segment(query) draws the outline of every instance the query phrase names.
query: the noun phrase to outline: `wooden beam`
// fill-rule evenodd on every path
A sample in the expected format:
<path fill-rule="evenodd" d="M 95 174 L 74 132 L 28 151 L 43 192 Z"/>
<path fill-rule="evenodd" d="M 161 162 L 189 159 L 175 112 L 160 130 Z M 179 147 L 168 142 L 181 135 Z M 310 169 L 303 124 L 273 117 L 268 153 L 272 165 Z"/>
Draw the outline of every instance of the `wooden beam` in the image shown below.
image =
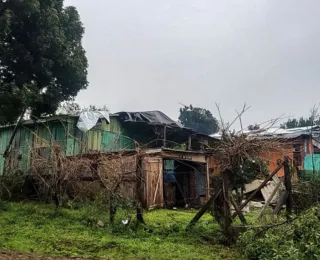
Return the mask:
<path fill-rule="evenodd" d="M 186 231 L 189 231 L 196 223 L 202 216 L 210 207 L 218 197 L 222 190 L 220 188 L 220 190 L 214 193 L 202 208 L 201 208 L 190 222 L 186 228 Z"/>
<path fill-rule="evenodd" d="M 166 139 L 167 131 L 166 130 L 167 126 L 165 125 L 164 124 L 164 128 L 163 132 L 164 130 L 163 135 L 163 147 L 166 148 Z"/>
<path fill-rule="evenodd" d="M 258 217 L 258 219 L 264 215 L 265 211 L 271 202 L 273 198 L 280 188 L 282 183 L 281 179 L 278 184 L 276 186 L 268 199 L 265 204 L 260 213 Z"/>
<path fill-rule="evenodd" d="M 292 187 L 291 174 L 289 164 L 289 158 L 287 157 L 285 157 L 284 164 L 284 175 L 285 177 L 284 182 L 288 196 L 286 202 L 286 207 L 287 217 L 289 217 L 291 215 L 293 207 L 293 200 Z"/>
<path fill-rule="evenodd" d="M 274 177 L 282 167 L 284 163 L 285 162 L 282 162 L 261 184 L 260 185 L 247 199 L 239 208 L 241 210 L 245 207 L 256 194 L 259 191 Z M 235 212 L 232 216 L 232 218 L 235 218 L 237 216 L 237 212 Z"/>
<path fill-rule="evenodd" d="M 245 218 L 243 214 L 239 208 L 239 207 L 235 201 L 232 195 L 230 196 L 231 202 L 235 210 L 238 214 L 239 218 L 243 224 L 243 225 L 247 225 L 246 219 Z"/>
<path fill-rule="evenodd" d="M 191 151 L 192 149 L 192 140 L 191 133 L 188 137 L 188 150 Z"/>
<path fill-rule="evenodd" d="M 276 214 L 277 215 L 280 211 L 281 207 L 285 204 L 286 201 L 288 196 L 288 192 L 286 191 L 282 191 L 284 192 L 281 192 L 279 200 L 274 210 L 274 214 Z"/>
<path fill-rule="evenodd" d="M 232 171 L 230 170 L 226 170 L 222 173 L 223 181 L 222 179 L 223 191 L 223 206 L 222 231 L 227 238 L 231 239 L 233 235 L 232 232 L 232 220 L 230 204 L 230 198 L 232 194 L 231 185 L 230 186 L 231 181 Z"/>

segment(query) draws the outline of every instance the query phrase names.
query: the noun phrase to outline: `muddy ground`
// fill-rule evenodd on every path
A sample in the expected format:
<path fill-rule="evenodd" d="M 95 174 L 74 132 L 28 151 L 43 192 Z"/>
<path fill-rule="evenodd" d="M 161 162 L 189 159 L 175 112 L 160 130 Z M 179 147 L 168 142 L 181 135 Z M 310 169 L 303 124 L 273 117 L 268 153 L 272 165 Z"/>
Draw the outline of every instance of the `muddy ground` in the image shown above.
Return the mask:
<path fill-rule="evenodd" d="M 0 260 L 96 260 L 99 258 L 88 258 L 70 257 L 58 257 L 42 256 L 34 254 L 19 253 L 17 252 L 0 251 Z"/>

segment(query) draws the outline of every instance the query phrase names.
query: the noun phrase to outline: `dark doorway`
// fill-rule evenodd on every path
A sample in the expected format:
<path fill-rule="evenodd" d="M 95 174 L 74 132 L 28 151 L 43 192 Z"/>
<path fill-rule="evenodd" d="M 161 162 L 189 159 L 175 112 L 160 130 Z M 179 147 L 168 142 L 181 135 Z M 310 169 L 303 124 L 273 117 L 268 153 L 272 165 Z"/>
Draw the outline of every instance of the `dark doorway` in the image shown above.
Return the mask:
<path fill-rule="evenodd" d="M 206 197 L 207 180 L 206 177 L 206 164 L 187 161 L 178 160 L 170 159 L 165 159 L 164 162 L 163 172 L 164 180 L 164 198 L 165 204 L 168 208 L 173 207 L 196 207 L 200 206 L 205 201 Z"/>

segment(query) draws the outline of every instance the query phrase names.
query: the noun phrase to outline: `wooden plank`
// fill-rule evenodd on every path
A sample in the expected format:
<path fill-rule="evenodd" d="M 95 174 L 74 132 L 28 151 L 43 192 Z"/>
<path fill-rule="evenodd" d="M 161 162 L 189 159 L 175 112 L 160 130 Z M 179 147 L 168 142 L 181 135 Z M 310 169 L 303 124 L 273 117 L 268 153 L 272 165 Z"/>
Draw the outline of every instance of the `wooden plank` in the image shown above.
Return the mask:
<path fill-rule="evenodd" d="M 243 224 L 243 225 L 247 225 L 246 219 L 245 218 L 243 214 L 239 208 L 232 195 L 231 194 L 230 199 L 231 203 L 233 206 L 235 210 L 238 214 L 239 218 Z"/>
<path fill-rule="evenodd" d="M 239 208 L 241 210 L 245 207 L 256 194 L 257 192 L 261 190 L 272 177 L 276 175 L 281 168 L 282 168 L 284 163 L 283 162 L 273 171 L 274 172 L 270 174 L 260 185 L 247 199 Z M 237 212 L 235 212 L 232 216 L 232 218 L 235 218 L 237 216 Z"/>
<path fill-rule="evenodd" d="M 266 202 L 260 213 L 258 217 L 258 219 L 263 216 L 264 213 L 267 208 L 276 194 L 279 190 L 281 186 L 281 182 L 279 181 L 277 184 L 277 185 L 274 189 L 272 193 Z"/>
<path fill-rule="evenodd" d="M 164 206 L 163 205 L 163 175 L 162 162 L 162 158 L 156 157 L 144 157 L 142 162 L 143 164 L 143 171 L 145 172 L 146 186 L 145 184 L 146 190 L 146 200 L 145 198 L 147 208 L 160 207 Z"/>
<path fill-rule="evenodd" d="M 169 151 L 165 150 L 161 152 L 162 157 L 167 158 L 179 160 L 194 161 L 192 162 L 206 163 L 206 156 L 203 154 L 191 153 L 187 152 Z"/>
<path fill-rule="evenodd" d="M 281 211 L 280 210 L 285 203 L 287 199 L 288 195 L 288 192 L 286 191 L 282 191 L 280 195 L 279 201 L 278 202 L 274 210 L 274 214 L 278 215 L 277 214 Z"/>
<path fill-rule="evenodd" d="M 255 180 L 250 183 L 245 185 L 245 189 L 244 193 L 246 194 L 251 192 L 255 190 L 259 187 L 262 182 L 261 180 Z"/>
<path fill-rule="evenodd" d="M 288 197 L 286 201 L 286 205 L 287 217 L 289 218 L 292 212 L 293 208 L 293 202 L 292 185 L 291 174 L 289 164 L 289 158 L 287 157 L 285 157 L 284 164 L 284 171 L 285 177 L 284 181 L 287 193 L 288 193 Z"/>
<path fill-rule="evenodd" d="M 266 201 L 269 196 L 268 193 L 267 189 L 265 187 L 261 189 L 261 192 L 264 199 Z"/>

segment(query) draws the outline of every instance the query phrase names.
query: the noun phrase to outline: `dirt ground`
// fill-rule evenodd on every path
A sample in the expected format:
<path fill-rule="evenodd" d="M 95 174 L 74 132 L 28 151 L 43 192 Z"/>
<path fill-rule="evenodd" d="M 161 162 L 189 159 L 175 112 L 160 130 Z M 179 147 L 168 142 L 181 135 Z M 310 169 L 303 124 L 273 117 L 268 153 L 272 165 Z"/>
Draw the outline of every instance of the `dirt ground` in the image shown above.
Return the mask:
<path fill-rule="evenodd" d="M 94 260 L 99 258 L 88 258 L 70 257 L 58 257 L 42 256 L 34 254 L 30 254 L 14 252 L 0 251 L 0 260 Z"/>

